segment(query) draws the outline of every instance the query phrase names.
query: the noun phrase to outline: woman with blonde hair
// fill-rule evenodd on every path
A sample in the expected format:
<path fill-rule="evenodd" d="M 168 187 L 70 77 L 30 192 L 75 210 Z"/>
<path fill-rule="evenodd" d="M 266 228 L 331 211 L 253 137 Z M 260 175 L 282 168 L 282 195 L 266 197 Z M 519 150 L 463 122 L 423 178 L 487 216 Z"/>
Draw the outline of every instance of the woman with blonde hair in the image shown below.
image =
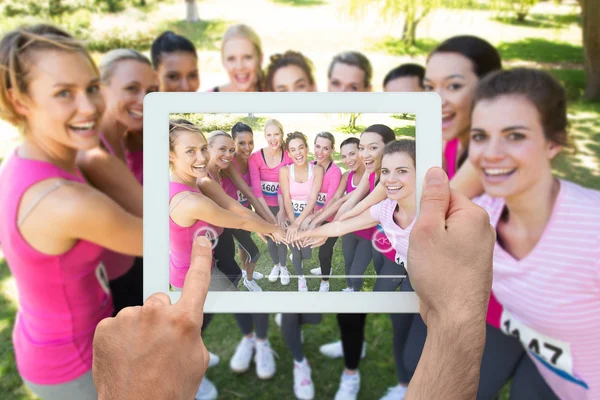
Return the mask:
<path fill-rule="evenodd" d="M 210 91 L 217 92 L 259 92 L 263 90 L 263 75 L 261 69 L 263 58 L 263 54 L 261 40 L 255 31 L 249 26 L 242 24 L 230 26 L 224 35 L 221 50 L 222 63 L 229 77 L 229 83 L 215 87 Z"/>
<path fill-rule="evenodd" d="M 100 90 L 99 71 L 84 46 L 67 33 L 55 27 L 44 24 L 18 28 L 7 33 L 0 42 L 0 117 L 23 131 L 23 142 L 4 162 L 0 171 L 0 240 L 9 267 L 15 279 L 19 294 L 19 307 L 13 333 L 13 341 L 17 368 L 27 387 L 41 399 L 97 399 L 98 395 L 92 378 L 92 345 L 96 326 L 103 319 L 113 315 L 113 302 L 103 258 L 106 249 L 132 256 L 142 256 L 143 235 L 142 218 L 128 212 L 108 196 L 87 183 L 77 165 L 77 153 L 98 147 L 100 140 L 98 131 L 105 106 Z"/>

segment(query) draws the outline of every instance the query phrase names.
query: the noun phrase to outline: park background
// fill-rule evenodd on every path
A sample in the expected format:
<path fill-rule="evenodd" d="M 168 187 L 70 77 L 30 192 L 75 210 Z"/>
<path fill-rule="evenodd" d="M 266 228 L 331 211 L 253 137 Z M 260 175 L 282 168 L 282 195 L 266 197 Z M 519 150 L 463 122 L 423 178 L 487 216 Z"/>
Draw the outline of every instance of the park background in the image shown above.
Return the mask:
<path fill-rule="evenodd" d="M 569 97 L 570 132 L 577 149 L 575 153 L 560 155 L 555 164 L 556 175 L 600 190 L 600 0 L 249 0 L 0 0 L 0 35 L 22 23 L 43 21 L 58 24 L 86 41 L 96 60 L 111 49 L 121 47 L 135 48 L 147 54 L 153 39 L 164 30 L 171 29 L 190 38 L 198 48 L 202 92 L 226 82 L 227 76 L 220 64 L 220 43 L 223 34 L 230 24 L 245 23 L 253 27 L 262 39 L 266 67 L 269 55 L 290 49 L 301 51 L 313 61 L 318 90 L 326 91 L 327 67 L 334 54 L 344 50 L 358 50 L 368 56 L 374 68 L 373 89 L 380 92 L 384 75 L 392 68 L 404 62 L 425 63 L 428 52 L 444 39 L 457 34 L 474 34 L 486 39 L 499 48 L 505 68 L 524 66 L 546 69 L 564 83 Z M 277 355 L 277 373 L 271 381 L 259 381 L 253 369 L 242 375 L 233 375 L 229 369 L 229 361 L 241 336 L 231 315 L 215 316 L 205 335 L 206 346 L 221 357 L 221 363 L 206 374 L 218 387 L 220 399 L 293 399 L 292 358 L 283 341 L 277 325 L 272 321 L 269 338 Z M 390 386 L 397 385 L 392 350 L 391 324 L 387 315 L 371 315 L 366 329 L 367 355 L 361 363 L 362 379 L 359 399 L 379 399 Z M 16 288 L 0 249 L 0 399 L 36 399 L 23 386 L 15 366 L 11 337 L 17 305 Z M 320 325 L 304 327 L 305 352 L 312 366 L 317 399 L 332 399 L 335 393 L 343 367 L 342 360 L 328 360 L 318 352 L 319 345 L 339 338 L 335 315 L 326 315 Z M 19 143 L 19 134 L 11 127 L 0 120 L 0 161 Z M 341 119 L 331 126 L 339 140 L 345 135 L 358 134 L 367 122 L 359 118 L 354 126 Z M 264 272 L 271 268 L 265 247 L 257 269 Z M 315 251 L 306 266 L 307 270 L 319 265 Z M 333 264 L 342 265 L 343 261 L 338 243 Z M 265 122 L 257 118 L 253 125 L 258 133 Z M 264 142 L 258 134 L 257 149 Z M 500 399 L 508 399 L 506 387 Z M 288 288 L 295 291 L 295 283 L 291 282 Z"/>

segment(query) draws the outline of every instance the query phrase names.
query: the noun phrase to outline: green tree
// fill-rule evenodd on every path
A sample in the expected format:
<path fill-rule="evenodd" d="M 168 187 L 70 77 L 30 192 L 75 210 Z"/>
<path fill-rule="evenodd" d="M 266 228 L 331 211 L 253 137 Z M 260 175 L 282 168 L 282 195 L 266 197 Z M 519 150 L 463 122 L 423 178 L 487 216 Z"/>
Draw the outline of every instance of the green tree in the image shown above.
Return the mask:
<path fill-rule="evenodd" d="M 416 43 L 416 35 L 418 24 L 434 9 L 444 7 L 448 8 L 473 5 L 473 0 L 345 0 L 344 5 L 350 15 L 357 17 L 363 15 L 370 8 L 379 9 L 379 14 L 385 21 L 396 20 L 400 17 L 404 17 L 402 27 L 402 34 L 401 39 L 407 46 L 414 46 Z"/>

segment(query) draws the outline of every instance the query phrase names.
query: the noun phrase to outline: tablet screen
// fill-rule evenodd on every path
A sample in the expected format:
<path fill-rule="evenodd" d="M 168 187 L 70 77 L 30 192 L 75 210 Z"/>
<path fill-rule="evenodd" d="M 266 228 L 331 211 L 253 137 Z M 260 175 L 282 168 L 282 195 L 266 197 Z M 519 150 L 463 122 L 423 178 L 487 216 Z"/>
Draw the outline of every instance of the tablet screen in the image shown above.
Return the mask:
<path fill-rule="evenodd" d="M 210 291 L 283 292 L 367 292 L 412 291 L 407 274 L 408 239 L 416 214 L 416 170 L 415 113 L 171 113 L 169 117 L 169 285 L 170 291 L 180 291 L 189 263 L 190 242 L 199 234 L 208 237 L 213 243 L 214 261 Z M 267 232 L 275 223 L 282 228 L 278 236 Z M 279 240 L 283 231 L 287 245 Z"/>

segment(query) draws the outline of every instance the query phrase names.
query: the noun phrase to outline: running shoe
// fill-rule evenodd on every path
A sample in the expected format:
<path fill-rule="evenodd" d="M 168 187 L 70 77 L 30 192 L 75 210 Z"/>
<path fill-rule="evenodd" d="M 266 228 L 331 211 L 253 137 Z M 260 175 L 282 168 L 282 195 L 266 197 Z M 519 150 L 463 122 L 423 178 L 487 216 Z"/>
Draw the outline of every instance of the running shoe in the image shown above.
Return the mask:
<path fill-rule="evenodd" d="M 327 357 L 332 358 L 340 358 L 344 356 L 342 343 L 341 341 L 337 341 L 320 346 L 320 352 Z M 361 359 L 365 357 L 366 353 L 366 347 L 367 343 L 363 342 L 362 350 L 361 355 Z"/>
<path fill-rule="evenodd" d="M 244 279 L 244 286 L 251 292 L 262 292 L 262 288 L 257 284 L 255 280 L 249 281 L 245 278 Z"/>
<path fill-rule="evenodd" d="M 319 292 L 329 292 L 329 282 L 327 281 L 321 281 L 320 285 Z"/>
<path fill-rule="evenodd" d="M 268 280 L 271 282 L 275 282 L 278 280 L 281 268 L 279 265 L 274 265 L 269 275 Z"/>
<path fill-rule="evenodd" d="M 302 362 L 298 363 L 299 362 L 294 361 L 294 393 L 297 399 L 304 400 L 312 400 L 314 397 L 314 391 L 315 393 L 314 385 L 311 378 L 311 370 L 306 357 Z"/>
<path fill-rule="evenodd" d="M 298 280 L 298 291 L 301 292 L 306 292 L 308 291 L 306 279 L 305 277 L 299 277 Z"/>
<path fill-rule="evenodd" d="M 255 348 L 255 342 L 254 338 L 250 339 L 245 337 L 244 336 L 238 345 L 237 344 L 236 350 L 230 362 L 230 367 L 233 371 L 237 373 L 241 373 L 246 372 L 249 368 Z"/>
<path fill-rule="evenodd" d="M 403 400 L 405 396 L 407 391 L 407 387 L 399 384 L 397 385 L 398 386 L 390 387 L 385 395 L 379 400 Z"/>
<path fill-rule="evenodd" d="M 358 393 L 360 389 L 360 376 L 358 370 L 357 373 L 353 375 L 346 375 L 344 372 L 342 375 L 339 388 L 335 396 L 334 400 L 356 400 Z"/>
<path fill-rule="evenodd" d="M 216 400 L 218 396 L 218 392 L 214 384 L 205 376 L 204 377 L 195 396 L 195 400 Z"/>
<path fill-rule="evenodd" d="M 268 340 L 262 341 L 257 340 L 255 344 L 256 353 L 254 359 L 256 366 L 256 373 L 259 378 L 264 380 L 272 378 L 275 374 L 276 370 L 276 366 L 274 357 L 275 351 L 272 349 Z"/>
<path fill-rule="evenodd" d="M 208 368 L 213 367 L 219 364 L 220 362 L 220 357 L 210 352 L 209 353 L 209 357 L 210 355 L 209 362 Z"/>
<path fill-rule="evenodd" d="M 287 268 L 288 267 L 280 267 L 280 276 L 281 284 L 284 285 L 284 286 L 289 284 L 290 282 L 290 274 Z"/>

